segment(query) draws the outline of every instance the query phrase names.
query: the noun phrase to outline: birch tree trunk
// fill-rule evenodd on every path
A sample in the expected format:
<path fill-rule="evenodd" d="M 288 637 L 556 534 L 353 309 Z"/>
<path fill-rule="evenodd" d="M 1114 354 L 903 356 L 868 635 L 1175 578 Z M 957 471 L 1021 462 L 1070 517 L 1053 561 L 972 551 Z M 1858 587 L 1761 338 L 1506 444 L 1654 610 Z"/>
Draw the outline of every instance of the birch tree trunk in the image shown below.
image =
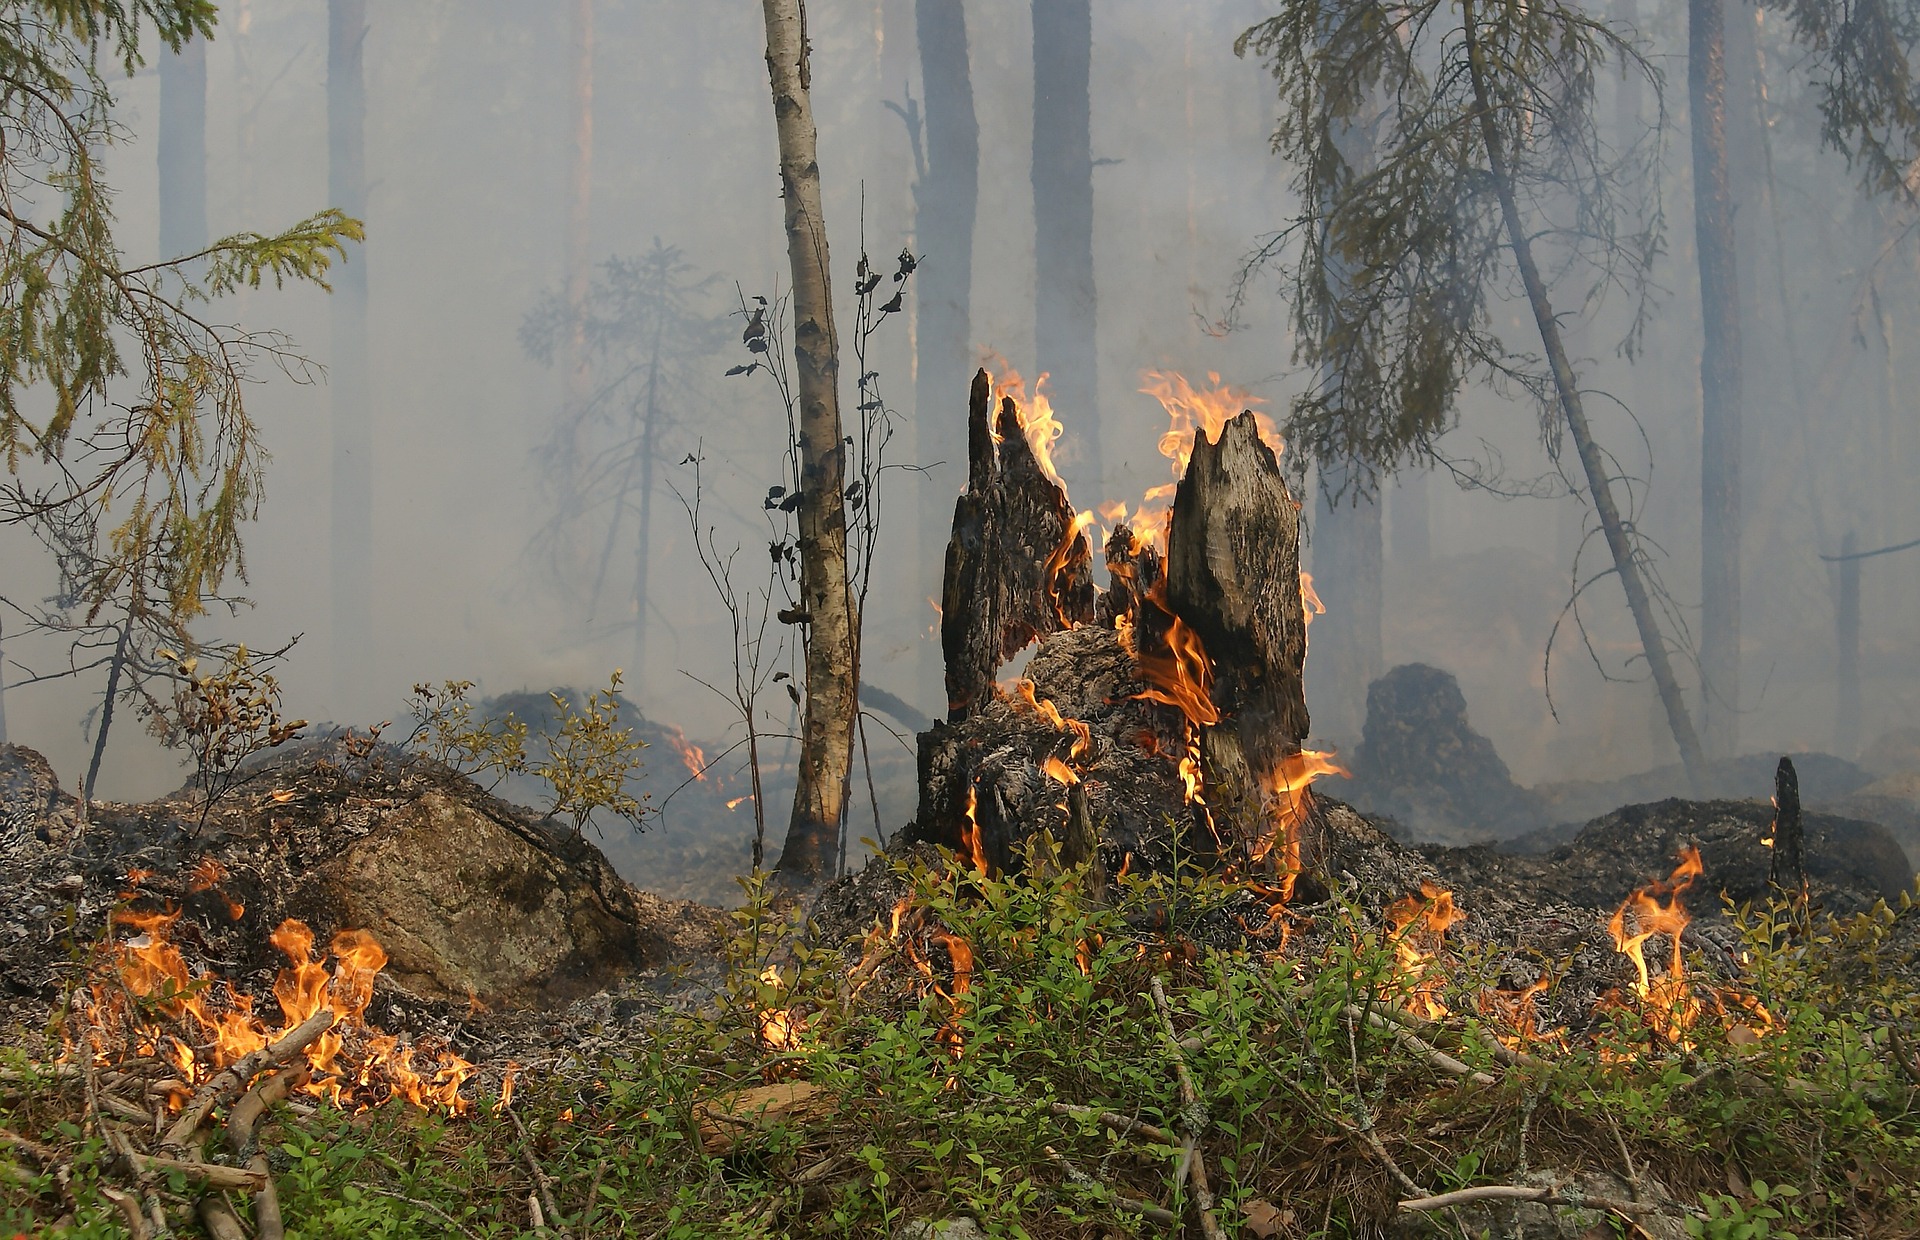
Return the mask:
<path fill-rule="evenodd" d="M 196 37 L 185 42 L 178 53 L 159 49 L 160 117 L 158 148 L 160 254 L 165 259 L 202 251 L 208 243 L 206 124 L 207 73 L 207 40 Z"/>
<path fill-rule="evenodd" d="M 1727 151 L 1728 97 L 1724 0 L 1689 0 L 1689 76 L 1695 224 L 1703 333 L 1701 361 L 1702 443 L 1701 704 L 1707 750 L 1716 756 L 1732 756 L 1737 746 L 1739 688 L 1741 495 L 1740 490 L 1741 404 L 1741 334 L 1733 203 Z"/>
<path fill-rule="evenodd" d="M 805 5 L 802 0 L 763 0 L 769 76 L 777 131 L 792 287 L 796 392 L 799 404 L 801 610 L 806 627 L 806 698 L 802 722 L 795 799 L 778 873 L 779 884 L 792 890 L 818 886 L 833 876 L 839 824 L 847 802 L 856 708 L 857 623 L 848 586 L 844 486 L 845 452 L 837 398 L 838 344 L 832 310 L 828 246 L 821 202 L 816 129 L 811 108 Z"/>

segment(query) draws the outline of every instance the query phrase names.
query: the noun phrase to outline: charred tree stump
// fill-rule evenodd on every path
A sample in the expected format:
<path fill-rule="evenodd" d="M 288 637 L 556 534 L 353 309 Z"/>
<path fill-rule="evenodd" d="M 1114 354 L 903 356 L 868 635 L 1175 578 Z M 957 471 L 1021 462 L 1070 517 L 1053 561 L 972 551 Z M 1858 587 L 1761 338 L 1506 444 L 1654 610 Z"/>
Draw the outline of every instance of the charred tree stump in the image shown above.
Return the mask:
<path fill-rule="evenodd" d="M 1196 431 L 1189 469 L 1177 488 L 1170 527 L 1165 596 L 1172 613 L 1198 636 L 1214 671 L 1209 696 L 1220 717 L 1202 731 L 1202 765 L 1215 829 L 1251 858 L 1273 847 L 1276 822 L 1267 801 L 1310 728 L 1303 681 L 1306 633 L 1300 587 L 1298 506 L 1288 491 L 1273 450 L 1261 440 L 1254 416 L 1245 412 L 1225 425 L 1216 443 Z"/>
<path fill-rule="evenodd" d="M 1804 830 L 1796 768 L 1788 757 L 1782 756 L 1776 769 L 1775 798 L 1776 814 L 1772 832 L 1772 847 L 1769 883 L 1790 901 L 1804 902 L 1808 895 L 1804 850 Z"/>
<path fill-rule="evenodd" d="M 941 631 L 950 721 L 963 719 L 990 697 L 999 667 L 1037 638 L 1093 619 L 1094 605 L 1090 547 L 1062 487 L 1041 466 L 1025 436 L 1019 412 L 1011 398 L 1004 398 L 991 424 L 991 389 L 988 374 L 980 369 L 973 380 L 969 410 L 968 489 L 957 501 L 945 566 Z"/>

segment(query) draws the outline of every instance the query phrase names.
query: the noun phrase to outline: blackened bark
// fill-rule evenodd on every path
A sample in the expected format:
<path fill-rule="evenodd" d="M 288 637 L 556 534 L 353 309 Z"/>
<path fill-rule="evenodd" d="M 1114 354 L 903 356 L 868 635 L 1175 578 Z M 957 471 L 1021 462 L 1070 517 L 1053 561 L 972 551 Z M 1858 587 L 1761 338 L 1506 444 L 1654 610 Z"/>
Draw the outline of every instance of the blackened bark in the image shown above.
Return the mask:
<path fill-rule="evenodd" d="M 332 351 L 329 379 L 332 409 L 332 617 L 333 709 L 341 719 L 370 706 L 371 678 L 368 673 L 376 657 L 371 605 L 373 528 L 372 441 L 368 363 L 368 247 L 363 246 L 337 269 L 330 298 Z M 329 202 L 355 219 L 366 220 L 364 43 L 367 31 L 365 0 L 329 0 L 328 97 Z"/>
<path fill-rule="evenodd" d="M 1775 797 L 1776 814 L 1772 830 L 1772 849 L 1769 883 L 1789 899 L 1804 901 L 1808 893 L 1804 853 L 1804 831 L 1797 772 L 1789 757 L 1782 756 L 1777 766 Z"/>
<path fill-rule="evenodd" d="M 1090 546 L 1084 532 L 1075 528 L 1074 514 L 1065 492 L 1045 474 L 1021 429 L 1018 412 L 1010 398 L 992 410 L 990 377 L 981 369 L 972 383 L 969 411 L 968 489 L 955 504 L 951 538 L 945 552 L 941 631 L 949 720 L 963 719 L 990 698 L 999 667 L 1036 638 L 1093 619 L 1094 605 Z"/>
<path fill-rule="evenodd" d="M 1049 389 L 1054 407 L 1062 413 L 1073 460 L 1062 471 L 1088 497 L 1101 494 L 1102 456 L 1097 391 L 1096 300 L 1092 245 L 1093 225 L 1092 161 L 1090 139 L 1090 83 L 1092 24 L 1090 0 L 1034 0 L 1032 5 L 1034 84 L 1034 108 L 1031 177 L 1034 197 L 1036 284 L 1036 366 L 1051 375 Z"/>
<path fill-rule="evenodd" d="M 1212 665 L 1211 699 L 1221 719 L 1203 730 L 1201 741 L 1207 800 L 1216 833 L 1249 856 L 1259 855 L 1274 829 L 1262 794 L 1288 758 L 1297 753 L 1310 728 L 1303 681 L 1306 635 L 1299 575 L 1299 516 L 1272 450 L 1261 439 L 1253 415 L 1246 412 L 1226 424 L 1215 443 L 1196 430 L 1189 467 L 1176 492 L 1169 530 L 1165 598 L 1173 613 L 1198 636 Z"/>
<path fill-rule="evenodd" d="M 915 245 L 922 257 L 914 279 L 916 306 L 915 450 L 919 463 L 934 469 L 920 488 L 920 564 L 941 565 L 953 515 L 946 497 L 954 492 L 966 460 L 966 445 L 958 405 L 972 368 L 970 314 L 971 264 L 978 191 L 979 134 L 970 79 L 967 29 L 963 0 L 916 0 L 915 13 L 924 100 L 926 175 L 915 187 Z M 919 676 L 922 706 L 943 696 L 942 658 L 938 642 L 923 642 Z"/>
<path fill-rule="evenodd" d="M 1706 685 L 1701 700 L 1707 750 L 1728 757 L 1736 750 L 1739 692 L 1741 357 L 1740 310 L 1732 194 L 1728 158 L 1728 96 L 1724 0 L 1689 0 L 1689 73 L 1695 224 L 1703 333 L 1701 364 L 1702 424 L 1702 595 L 1701 670 Z"/>

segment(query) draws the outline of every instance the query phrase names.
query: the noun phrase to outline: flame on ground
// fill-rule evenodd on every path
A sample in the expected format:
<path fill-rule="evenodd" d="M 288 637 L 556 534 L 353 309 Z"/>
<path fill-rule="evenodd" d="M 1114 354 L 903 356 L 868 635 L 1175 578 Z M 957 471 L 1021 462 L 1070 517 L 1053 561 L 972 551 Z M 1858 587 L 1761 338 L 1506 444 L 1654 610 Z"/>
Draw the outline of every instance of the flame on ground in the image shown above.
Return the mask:
<path fill-rule="evenodd" d="M 182 911 L 142 912 L 125 908 L 114 911 L 111 923 L 135 931 L 132 937 L 112 943 L 105 966 L 114 976 L 97 978 L 88 989 L 86 1037 L 96 1064 L 111 1065 L 127 1052 L 154 1054 L 163 1046 L 186 1085 L 192 1085 L 275 1041 L 325 1007 L 333 1011 L 336 1024 L 308 1047 L 304 1055 L 314 1074 L 305 1090 L 340 1105 L 364 1108 L 392 1098 L 464 1114 L 469 1104 L 459 1093 L 474 1065 L 448 1050 L 434 1051 L 431 1062 L 415 1063 L 416 1048 L 364 1023 L 375 979 L 388 960 L 378 941 L 362 930 L 341 931 L 329 942 L 332 970 L 314 956 L 315 934 L 303 923 L 289 918 L 269 938 L 288 959 L 273 985 L 282 1015 L 278 1029 L 256 1017 L 251 999 L 215 976 L 191 970 L 170 935 Z"/>
<path fill-rule="evenodd" d="M 1302 868 L 1301 831 L 1311 805 L 1310 785 L 1323 774 L 1350 778 L 1350 772 L 1325 752 L 1302 750 L 1286 757 L 1264 780 L 1267 809 L 1273 824 L 1272 830 L 1250 860 L 1256 863 L 1275 853 L 1283 900 L 1290 898 L 1295 881 Z"/>
<path fill-rule="evenodd" d="M 1424 879 L 1420 895 L 1405 896 L 1385 910 L 1396 958 L 1396 981 L 1401 989 L 1403 1007 L 1413 1015 L 1434 1021 L 1450 1013 L 1440 997 L 1446 980 L 1435 966 L 1444 946 L 1443 937 L 1446 931 L 1465 916 L 1455 907 L 1452 892 Z"/>
<path fill-rule="evenodd" d="M 1158 702 L 1179 708 L 1190 723 L 1197 726 L 1213 726 L 1220 722 L 1221 716 L 1212 701 L 1213 667 L 1198 634 L 1165 606 L 1164 583 L 1158 583 L 1147 597 L 1172 619 L 1165 637 L 1167 654 L 1135 649 L 1135 657 L 1142 676 L 1152 687 L 1133 696 L 1137 699 Z"/>
<path fill-rule="evenodd" d="M 805 1021 L 788 1006 L 768 1006 L 760 1007 L 758 1014 L 759 1037 L 762 1043 L 769 1050 L 781 1052 L 794 1050 L 799 1046 L 801 1033 L 805 1030 Z M 786 990 L 786 984 L 777 968 L 769 963 L 757 979 L 777 996 Z"/>
<path fill-rule="evenodd" d="M 699 781 L 706 781 L 708 763 L 701 747 L 690 742 L 686 738 L 683 731 L 677 727 L 669 727 L 667 731 L 667 739 L 670 746 L 676 753 L 693 779 Z"/>
<path fill-rule="evenodd" d="M 1027 706 L 1045 719 L 1058 731 L 1072 733 L 1074 737 L 1068 756 L 1069 760 L 1077 761 L 1088 753 L 1091 747 L 1090 727 L 1084 721 L 1065 717 L 1051 700 L 1037 698 L 1035 685 L 1030 679 L 1022 678 L 1013 683 L 1013 694 L 1018 702 Z"/>
<path fill-rule="evenodd" d="M 977 787 L 969 782 L 965 810 L 965 824 L 962 829 L 962 843 L 969 860 L 976 872 L 984 876 L 988 873 L 988 865 L 976 816 L 977 802 Z"/>
<path fill-rule="evenodd" d="M 1682 933 L 1691 920 L 1680 898 L 1704 871 L 1698 848 L 1688 845 L 1681 850 L 1679 863 L 1667 880 L 1658 880 L 1634 891 L 1615 912 L 1607 925 L 1617 950 L 1632 961 L 1637 975 L 1631 985 L 1654 1032 L 1677 1044 L 1685 1042 L 1685 1034 L 1698 1020 L 1701 1005 L 1688 984 L 1683 956 Z M 1661 933 L 1669 937 L 1670 954 L 1667 972 L 1657 979 L 1651 977 L 1644 949 L 1648 940 Z M 1627 927 L 1629 916 L 1635 925 L 1631 932 Z"/>

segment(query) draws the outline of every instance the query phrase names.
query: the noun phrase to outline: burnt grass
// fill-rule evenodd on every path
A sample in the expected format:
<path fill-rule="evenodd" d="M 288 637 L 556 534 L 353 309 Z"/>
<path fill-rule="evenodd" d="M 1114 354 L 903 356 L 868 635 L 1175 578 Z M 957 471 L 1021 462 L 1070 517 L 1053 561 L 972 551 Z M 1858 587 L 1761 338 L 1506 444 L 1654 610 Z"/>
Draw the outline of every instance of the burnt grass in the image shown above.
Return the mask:
<path fill-rule="evenodd" d="M 1181 1146 L 1192 1132 L 1224 1234 L 1263 1236 L 1908 1236 L 1920 1228 L 1920 915 L 1881 863 L 1873 833 L 1809 817 L 1814 908 L 1771 904 L 1757 842 L 1765 805 L 1675 802 L 1623 809 L 1541 856 L 1402 846 L 1332 797 L 1315 798 L 1329 847 L 1323 873 L 1281 910 L 1266 890 L 1196 874 L 1128 874 L 1093 901 L 1084 871 L 1060 871 L 1043 832 L 1012 875 L 983 876 L 930 844 L 906 845 L 826 891 L 806 911 L 776 906 L 758 884 L 732 915 L 633 895 L 654 955 L 614 977 L 490 1010 L 380 982 L 368 1019 L 421 1045 L 446 1044 L 477 1064 L 467 1114 L 451 1117 L 391 1101 L 352 1113 L 301 1096 L 271 1111 L 263 1141 L 290 1236 L 916 1236 L 915 1223 L 971 1222 L 981 1234 L 1042 1237 L 1203 1234 Z M 0 1115 L 0 1235 L 131 1235 L 115 1193 L 149 1202 L 178 1234 L 200 1232 L 202 1189 L 184 1177 L 129 1172 L 113 1145 L 141 1125 L 104 1103 L 98 1073 L 43 1079 L 31 1067 L 58 1059 L 73 989 L 95 969 L 114 906 L 181 906 L 181 950 L 272 1008 L 267 919 L 300 910 L 330 929 L 301 886 L 359 825 L 432 792 L 506 818 L 538 840 L 543 827 L 440 768 L 400 762 L 370 768 L 335 750 L 253 786 L 201 829 L 188 801 L 102 810 L 79 832 L 55 797 L 45 847 L 8 872 L 0 924 L 32 927 L 6 940 L 8 1039 Z M 1604 920 L 1632 889 L 1667 873 L 1682 842 L 1700 847 L 1707 871 L 1685 898 L 1694 919 L 1682 936 L 1695 1022 L 1683 1032 L 1637 997 Z M 1485 1185 L 1529 1189 L 1546 1198 L 1406 1211 L 1402 1200 Z M 226 858 L 226 898 L 191 890 L 194 858 Z M 1447 890 L 1463 917 L 1431 932 L 1422 887 Z M 1162 980 L 1176 1041 L 1167 1039 L 1149 992 Z M 1160 1131 L 1146 1136 L 1100 1120 L 1103 1111 Z M 793 1040 L 770 1039 L 766 1014 L 780 1013 Z M 231 1209 L 251 1226 L 252 1204 L 236 1191 Z M 248 824 L 280 809 L 277 834 Z M 1659 975 L 1668 940 L 1647 947 Z M 1200 1096 L 1182 1099 L 1182 1065 Z M 128 1062 L 127 1078 L 165 1067 Z"/>

